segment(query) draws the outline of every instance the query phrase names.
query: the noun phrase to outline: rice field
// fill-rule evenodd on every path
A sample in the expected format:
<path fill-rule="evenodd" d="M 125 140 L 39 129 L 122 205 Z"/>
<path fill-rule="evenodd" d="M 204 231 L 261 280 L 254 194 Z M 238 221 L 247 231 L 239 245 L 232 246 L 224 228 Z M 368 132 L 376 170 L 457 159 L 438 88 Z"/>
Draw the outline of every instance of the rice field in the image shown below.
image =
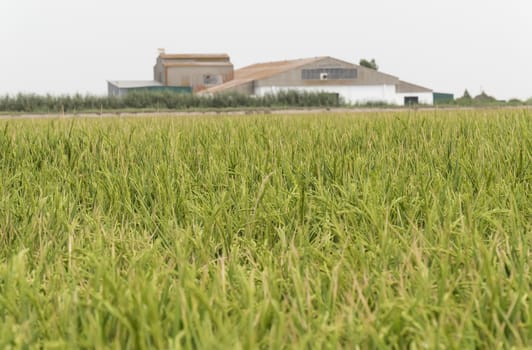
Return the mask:
<path fill-rule="evenodd" d="M 303 115 L 205 116 L 170 118 L 77 118 L 0 120 L 0 348 L 229 349 L 273 348 L 521 349 L 532 346 L 532 110 L 493 110 L 307 114 Z"/>

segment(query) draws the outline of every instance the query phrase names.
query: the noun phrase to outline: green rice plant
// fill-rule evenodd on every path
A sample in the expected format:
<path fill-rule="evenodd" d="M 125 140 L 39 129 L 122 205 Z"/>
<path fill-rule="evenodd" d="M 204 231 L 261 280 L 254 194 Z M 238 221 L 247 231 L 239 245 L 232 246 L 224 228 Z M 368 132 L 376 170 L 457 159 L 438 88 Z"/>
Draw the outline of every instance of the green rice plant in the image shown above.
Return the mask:
<path fill-rule="evenodd" d="M 0 119 L 0 348 L 446 348 L 528 348 L 531 344 L 532 279 L 530 265 L 532 258 L 532 117 L 528 109 L 465 111 L 422 111 L 288 115 L 157 117 L 10 119 Z M 68 108 L 79 106 L 74 97 Z M 184 103 L 197 103 L 190 95 Z"/>

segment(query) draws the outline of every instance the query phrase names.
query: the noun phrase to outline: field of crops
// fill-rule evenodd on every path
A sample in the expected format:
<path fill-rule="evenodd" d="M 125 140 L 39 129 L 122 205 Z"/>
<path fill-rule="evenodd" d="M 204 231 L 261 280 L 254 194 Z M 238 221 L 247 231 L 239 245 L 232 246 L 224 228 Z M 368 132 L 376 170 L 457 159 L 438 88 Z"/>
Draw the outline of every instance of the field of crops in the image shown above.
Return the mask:
<path fill-rule="evenodd" d="M 391 112 L 348 114 L 180 117 L 176 118 L 0 119 L 0 348 L 200 348 L 412 348 L 523 348 L 532 345 L 532 110 L 478 110 L 470 111 Z"/>

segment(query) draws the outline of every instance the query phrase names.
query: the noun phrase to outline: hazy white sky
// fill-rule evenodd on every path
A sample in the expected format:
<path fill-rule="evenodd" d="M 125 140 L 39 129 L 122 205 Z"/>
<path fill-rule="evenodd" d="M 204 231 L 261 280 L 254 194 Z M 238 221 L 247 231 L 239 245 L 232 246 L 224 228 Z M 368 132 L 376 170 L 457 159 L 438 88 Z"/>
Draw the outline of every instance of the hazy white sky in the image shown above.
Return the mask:
<path fill-rule="evenodd" d="M 357 63 L 360 58 L 375 58 L 382 71 L 435 90 L 461 95 L 466 87 L 473 95 L 483 90 L 502 99 L 532 97 L 532 0 L 329 0 L 325 1 L 251 0 L 198 0 L 194 1 L 162 0 L 0 0 L 0 94 L 23 92 L 106 94 L 106 80 L 151 80 L 158 47 L 177 53 L 229 53 L 236 68 L 258 62 L 327 55 Z"/>

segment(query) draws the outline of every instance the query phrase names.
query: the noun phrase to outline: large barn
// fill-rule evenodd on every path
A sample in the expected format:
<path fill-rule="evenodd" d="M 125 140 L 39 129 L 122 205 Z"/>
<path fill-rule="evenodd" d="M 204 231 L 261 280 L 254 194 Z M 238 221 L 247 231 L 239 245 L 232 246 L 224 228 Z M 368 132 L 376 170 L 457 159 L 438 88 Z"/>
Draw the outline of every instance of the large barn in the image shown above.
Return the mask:
<path fill-rule="evenodd" d="M 335 93 L 347 103 L 360 104 L 371 102 L 381 102 L 399 105 L 423 103 L 421 104 L 433 104 L 433 90 L 403 81 L 397 77 L 368 68 L 330 57 L 316 57 L 311 58 L 254 64 L 234 71 L 234 79 L 201 91 L 202 94 L 210 94 L 236 92 L 251 95 L 261 96 L 289 90 L 304 92 L 318 92 Z"/>

